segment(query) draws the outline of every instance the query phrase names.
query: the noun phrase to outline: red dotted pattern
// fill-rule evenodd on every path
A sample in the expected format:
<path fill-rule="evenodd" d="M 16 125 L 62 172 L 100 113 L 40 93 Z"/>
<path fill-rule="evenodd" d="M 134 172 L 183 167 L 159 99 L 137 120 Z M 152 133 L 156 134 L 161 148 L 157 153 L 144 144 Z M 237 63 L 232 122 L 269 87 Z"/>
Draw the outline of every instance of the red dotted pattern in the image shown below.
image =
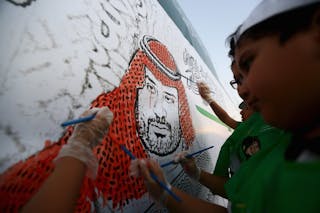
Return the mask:
<path fill-rule="evenodd" d="M 120 86 L 113 90 L 112 92 L 99 95 L 92 103 L 91 107 L 99 107 L 108 106 L 114 114 L 114 119 L 107 134 L 100 145 L 95 148 L 94 152 L 98 159 L 99 163 L 98 175 L 95 181 L 85 178 L 83 184 L 80 197 L 77 203 L 76 212 L 89 212 L 91 208 L 90 200 L 95 200 L 98 196 L 103 198 L 105 202 L 112 201 L 114 208 L 120 208 L 125 205 L 126 201 L 130 199 L 139 199 L 146 191 L 142 178 L 134 178 L 129 176 L 128 171 L 130 159 L 120 148 L 120 144 L 124 145 L 138 158 L 146 158 L 147 154 L 142 145 L 136 130 L 137 130 L 135 114 L 135 104 L 137 97 L 137 87 L 143 87 L 144 79 L 144 66 L 147 66 L 160 81 L 165 85 L 178 88 L 179 98 L 179 110 L 183 136 L 186 141 L 187 145 L 191 144 L 194 138 L 194 132 L 184 89 L 181 81 L 172 81 L 162 72 L 152 62 L 140 49 L 131 62 L 128 71 L 122 79 Z M 5 212 L 17 212 L 34 194 L 44 181 L 54 169 L 54 165 L 52 161 L 58 153 L 62 145 L 66 143 L 69 137 L 72 133 L 73 128 L 69 127 L 64 135 L 58 142 L 51 145 L 47 142 L 48 145 L 41 151 L 25 160 L 14 165 L 1 175 L 0 180 L 0 208 Z M 169 67 L 174 70 L 175 66 L 172 58 L 164 46 L 154 41 L 151 45 L 157 56 Z M 98 189 L 98 194 L 94 193 L 94 188 Z"/>
<path fill-rule="evenodd" d="M 56 143 L 52 144 L 48 141 L 45 142 L 46 145 L 43 150 L 36 154 L 31 156 L 27 159 L 25 161 L 21 161 L 14 165 L 3 173 L 0 177 L 0 208 L 2 212 L 18 212 L 21 207 L 32 197 L 44 181 L 54 169 L 53 159 L 56 157 L 59 152 L 62 145 L 65 144 L 72 132 L 73 127 L 69 127 L 66 131 L 63 137 Z"/>
<path fill-rule="evenodd" d="M 175 71 L 177 70 L 176 65 L 172 56 L 169 52 L 165 46 L 160 43 L 156 41 L 151 40 L 149 43 L 149 46 L 152 51 L 153 54 L 156 55 L 159 60 L 168 68 L 173 71 Z"/>

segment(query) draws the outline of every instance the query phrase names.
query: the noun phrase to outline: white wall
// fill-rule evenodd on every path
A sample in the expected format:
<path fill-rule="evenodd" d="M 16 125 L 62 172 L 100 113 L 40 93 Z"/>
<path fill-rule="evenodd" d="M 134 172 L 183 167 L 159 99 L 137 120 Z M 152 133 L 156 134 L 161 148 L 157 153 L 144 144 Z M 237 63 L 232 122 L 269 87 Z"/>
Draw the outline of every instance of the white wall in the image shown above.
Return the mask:
<path fill-rule="evenodd" d="M 172 55 L 181 73 L 194 81 L 203 80 L 212 86 L 214 98 L 229 111 L 234 111 L 233 106 L 220 85 L 197 54 L 156 1 L 142 0 L 111 0 L 107 1 L 93 0 L 35 0 L 24 6 L 15 5 L 9 1 L 1 1 L 0 6 L 0 26 L 1 30 L 0 49 L 0 163 L 0 172 L 15 163 L 42 149 L 46 140 L 57 141 L 63 133 L 60 122 L 77 117 L 89 107 L 92 100 L 103 91 L 110 91 L 119 85 L 120 81 L 126 70 L 133 53 L 139 48 L 138 44 L 143 35 L 151 35 L 166 45 Z M 197 109 L 197 105 L 211 112 L 210 107 L 204 103 L 198 93 L 194 83 L 182 78 L 187 95 L 194 128 L 196 133 L 196 141 L 190 151 L 195 151 L 210 145 L 216 146 L 207 152 L 209 157 L 204 167 L 212 172 L 221 145 L 231 132 L 228 128 L 202 115 Z M 208 199 L 208 191 L 199 190 L 198 195 Z M 149 205 L 143 202 L 139 204 L 142 209 Z"/>

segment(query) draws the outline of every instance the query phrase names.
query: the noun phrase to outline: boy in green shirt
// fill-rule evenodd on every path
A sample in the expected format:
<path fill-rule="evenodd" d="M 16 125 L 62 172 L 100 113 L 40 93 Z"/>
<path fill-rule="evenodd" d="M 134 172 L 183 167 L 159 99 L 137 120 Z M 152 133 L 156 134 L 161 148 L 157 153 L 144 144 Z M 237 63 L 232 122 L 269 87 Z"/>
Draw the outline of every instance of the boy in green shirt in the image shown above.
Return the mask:
<path fill-rule="evenodd" d="M 243 91 L 240 95 L 250 107 L 259 112 L 267 123 L 293 133 L 292 139 L 287 135 L 272 146 L 260 151 L 243 163 L 239 169 L 226 185 L 227 193 L 231 201 L 229 211 L 236 212 L 319 212 L 320 170 L 320 92 L 320 0 L 263 0 L 253 11 L 249 17 L 241 26 L 234 37 L 236 46 L 235 61 L 241 75 L 240 81 Z M 216 212 L 224 212 L 228 211 L 219 206 L 194 198 L 176 189 L 171 188 L 184 201 L 178 202 L 168 196 L 163 204 L 171 211 L 180 212 L 211 211 Z M 138 160 L 140 174 L 144 177 L 150 193 L 156 200 L 163 191 L 152 179 L 149 172 L 151 171 L 164 180 L 163 174 L 159 166 L 151 160 Z"/>
<path fill-rule="evenodd" d="M 258 159 L 260 153 L 254 156 L 255 160 L 244 163 L 239 171 L 226 185 L 227 194 L 231 197 L 233 212 L 319 212 L 320 170 L 320 92 L 320 62 L 319 58 L 320 46 L 320 0 L 277 0 L 273 1 L 263 1 L 251 14 L 234 37 L 236 44 L 235 58 L 240 72 L 243 77 L 243 87 L 247 90 L 244 98 L 250 106 L 259 111 L 265 120 L 271 124 L 291 132 L 293 136 L 289 142 L 283 141 L 269 151 L 266 157 Z"/>

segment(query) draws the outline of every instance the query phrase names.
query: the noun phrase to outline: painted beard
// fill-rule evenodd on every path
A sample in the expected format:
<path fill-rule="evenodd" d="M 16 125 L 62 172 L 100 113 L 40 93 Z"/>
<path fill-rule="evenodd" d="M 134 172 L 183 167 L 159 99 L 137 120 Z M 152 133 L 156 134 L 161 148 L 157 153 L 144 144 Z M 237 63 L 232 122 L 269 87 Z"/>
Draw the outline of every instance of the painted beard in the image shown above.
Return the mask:
<path fill-rule="evenodd" d="M 148 118 L 147 123 L 141 118 L 140 121 L 139 135 L 146 150 L 150 152 L 159 156 L 165 156 L 170 154 L 174 152 L 179 146 L 181 137 L 180 136 L 181 131 L 180 127 L 176 128 L 172 128 L 170 124 L 163 118 L 155 117 L 157 118 Z"/>

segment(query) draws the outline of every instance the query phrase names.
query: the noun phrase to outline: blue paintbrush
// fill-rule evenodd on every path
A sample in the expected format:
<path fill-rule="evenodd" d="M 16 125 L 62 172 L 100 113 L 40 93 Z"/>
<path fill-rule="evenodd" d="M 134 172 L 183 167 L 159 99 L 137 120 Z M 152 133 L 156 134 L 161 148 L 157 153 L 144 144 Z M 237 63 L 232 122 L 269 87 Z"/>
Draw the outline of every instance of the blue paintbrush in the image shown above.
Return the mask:
<path fill-rule="evenodd" d="M 61 126 L 64 127 L 75 124 L 88 121 L 92 120 L 96 115 L 96 113 L 92 113 L 94 114 L 84 117 L 83 117 L 76 119 L 68 121 L 62 123 Z"/>
<path fill-rule="evenodd" d="M 171 190 L 162 182 L 161 182 L 155 174 L 151 171 L 150 170 L 150 175 L 152 179 L 160 185 L 163 189 L 167 191 L 167 193 L 171 195 L 176 201 L 181 202 L 182 200 Z M 136 159 L 136 158 L 124 145 L 120 145 L 121 148 L 125 153 L 129 155 L 132 160 Z"/>
<path fill-rule="evenodd" d="M 196 152 L 186 155 L 186 158 L 190 158 L 205 151 L 210 149 L 214 147 L 215 146 L 212 146 L 205 148 Z M 162 168 L 172 164 L 177 164 L 177 161 L 176 163 L 173 159 L 172 161 L 170 161 L 161 165 Z"/>

